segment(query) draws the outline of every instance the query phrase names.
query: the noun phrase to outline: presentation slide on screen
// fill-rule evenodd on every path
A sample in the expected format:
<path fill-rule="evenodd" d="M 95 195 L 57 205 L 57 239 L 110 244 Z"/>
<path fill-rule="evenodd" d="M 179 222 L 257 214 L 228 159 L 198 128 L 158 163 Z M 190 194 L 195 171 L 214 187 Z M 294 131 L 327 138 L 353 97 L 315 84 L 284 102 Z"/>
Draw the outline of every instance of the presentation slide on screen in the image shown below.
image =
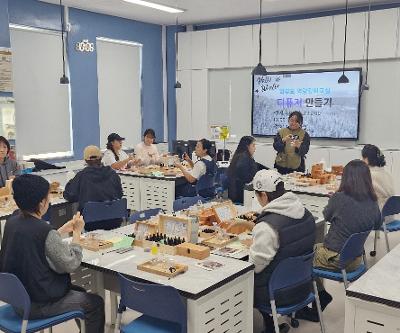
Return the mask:
<path fill-rule="evenodd" d="M 342 75 L 342 71 L 306 72 L 282 73 L 272 73 L 265 76 L 254 75 L 253 80 L 253 100 L 252 127 L 253 135 L 268 136 L 276 135 L 278 130 L 288 125 L 288 117 L 291 112 L 299 111 L 303 114 L 304 120 L 303 128 L 307 131 L 312 138 L 353 139 L 357 139 L 358 135 L 360 74 L 360 70 L 350 70 L 345 72 L 350 82 L 346 84 L 338 84 L 338 79 Z"/>

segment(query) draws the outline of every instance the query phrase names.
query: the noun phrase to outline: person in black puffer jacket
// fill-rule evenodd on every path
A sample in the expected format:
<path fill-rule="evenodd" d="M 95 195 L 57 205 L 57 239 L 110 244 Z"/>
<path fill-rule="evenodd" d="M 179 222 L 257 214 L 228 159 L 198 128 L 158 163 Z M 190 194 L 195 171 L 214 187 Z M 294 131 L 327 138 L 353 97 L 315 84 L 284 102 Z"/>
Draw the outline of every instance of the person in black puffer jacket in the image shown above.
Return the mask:
<path fill-rule="evenodd" d="M 121 180 L 119 176 L 111 167 L 103 165 L 101 161 L 102 155 L 100 149 L 95 146 L 87 146 L 84 151 L 84 158 L 88 166 L 77 173 L 75 177 L 67 183 L 64 193 L 64 197 L 67 201 L 74 202 L 79 202 L 79 211 L 83 211 L 84 205 L 88 202 L 100 202 L 121 199 L 123 195 Z M 115 219 L 111 220 L 106 220 L 97 222 L 93 222 L 86 224 L 85 229 L 88 231 L 99 229 L 110 230 L 119 227 L 122 221 L 121 219 Z"/>

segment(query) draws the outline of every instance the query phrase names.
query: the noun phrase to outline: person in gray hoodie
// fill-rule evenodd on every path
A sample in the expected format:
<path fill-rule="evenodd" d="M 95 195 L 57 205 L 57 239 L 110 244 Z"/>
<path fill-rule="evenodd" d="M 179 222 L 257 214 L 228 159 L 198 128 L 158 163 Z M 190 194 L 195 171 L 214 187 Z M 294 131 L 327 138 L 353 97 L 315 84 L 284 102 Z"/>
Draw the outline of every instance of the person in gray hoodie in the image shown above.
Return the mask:
<path fill-rule="evenodd" d="M 254 304 L 256 308 L 262 305 L 269 304 L 269 297 L 268 284 L 273 271 L 284 259 L 291 257 L 305 255 L 313 252 L 316 234 L 315 220 L 311 213 L 306 209 L 295 194 L 285 191 L 284 184 L 280 174 L 273 170 L 260 170 L 255 176 L 252 183 L 259 203 L 262 207 L 256 220 L 256 224 L 253 230 L 253 242 L 250 248 L 249 261 L 255 265 L 254 290 Z M 277 306 L 284 306 L 302 301 L 309 295 L 312 286 L 308 284 L 280 291 L 275 296 Z M 274 332 L 273 319 L 269 316 L 264 316 L 266 333 Z M 280 324 L 280 332 L 286 332 L 290 329 L 287 324 Z"/>

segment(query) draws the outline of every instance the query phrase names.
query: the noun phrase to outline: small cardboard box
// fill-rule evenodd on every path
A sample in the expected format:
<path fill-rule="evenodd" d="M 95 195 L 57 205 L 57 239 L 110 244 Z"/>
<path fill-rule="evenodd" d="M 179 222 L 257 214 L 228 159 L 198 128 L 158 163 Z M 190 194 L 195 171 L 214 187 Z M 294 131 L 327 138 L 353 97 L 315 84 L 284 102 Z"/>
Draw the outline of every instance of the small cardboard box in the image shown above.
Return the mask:
<path fill-rule="evenodd" d="M 201 260 L 206 258 L 210 256 L 210 250 L 208 247 L 194 244 L 190 243 L 183 243 L 176 246 L 177 250 L 177 255 L 179 255 L 197 259 Z"/>

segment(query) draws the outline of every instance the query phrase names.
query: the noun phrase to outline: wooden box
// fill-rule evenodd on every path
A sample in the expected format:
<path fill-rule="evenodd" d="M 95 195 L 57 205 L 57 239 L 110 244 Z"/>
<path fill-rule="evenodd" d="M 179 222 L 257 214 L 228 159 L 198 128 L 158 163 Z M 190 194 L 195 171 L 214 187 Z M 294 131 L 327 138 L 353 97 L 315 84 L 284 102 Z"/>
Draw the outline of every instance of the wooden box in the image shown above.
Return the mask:
<path fill-rule="evenodd" d="M 341 165 L 332 165 L 331 169 L 333 174 L 336 175 L 342 175 L 343 173 L 343 169 L 345 168 Z"/>
<path fill-rule="evenodd" d="M 212 209 L 213 209 L 215 216 L 216 219 L 219 224 L 229 221 L 234 218 L 238 216 L 238 212 L 234 204 L 230 201 L 227 201 L 219 204 L 213 205 Z"/>
<path fill-rule="evenodd" d="M 183 243 L 176 246 L 177 250 L 177 255 L 179 255 L 193 258 L 201 260 L 206 258 L 210 256 L 210 250 L 208 247 L 189 243 Z"/>
<path fill-rule="evenodd" d="M 135 230 L 135 234 L 140 234 L 144 235 L 153 234 L 157 233 L 159 228 L 158 221 L 157 219 L 150 219 L 152 220 L 141 221 L 137 221 L 134 225 Z"/>
<path fill-rule="evenodd" d="M 191 218 L 182 216 L 164 215 L 160 214 L 159 217 L 159 232 L 168 236 L 178 237 L 183 238 L 187 241 L 191 240 L 192 225 Z M 197 230 L 196 233 L 197 235 Z"/>
<path fill-rule="evenodd" d="M 218 248 L 223 247 L 232 242 L 237 240 L 239 238 L 235 235 L 228 235 L 225 237 L 221 238 L 217 235 L 205 240 L 201 243 L 212 248 Z"/>
<path fill-rule="evenodd" d="M 95 239 L 85 238 L 81 238 L 80 240 L 80 244 L 82 248 L 92 251 L 98 251 L 113 247 L 113 243 L 105 240 Z"/>
<path fill-rule="evenodd" d="M 159 253 L 170 255 L 176 255 L 177 253 L 177 251 L 176 246 L 165 245 L 160 243 L 156 243 Z M 153 244 L 153 241 L 143 240 L 135 240 L 134 243 L 134 245 L 139 247 L 146 248 L 151 248 Z"/>
<path fill-rule="evenodd" d="M 216 230 L 213 229 L 208 227 L 209 228 L 203 228 L 199 233 L 199 237 L 204 238 L 202 239 L 207 239 L 212 237 L 217 234 Z M 207 230 L 211 232 L 204 232 L 204 230 Z"/>
<path fill-rule="evenodd" d="M 174 277 L 187 271 L 188 270 L 188 266 L 183 264 L 176 263 L 170 264 L 159 261 L 152 259 L 154 260 L 147 261 L 141 264 L 137 265 L 137 269 L 140 270 L 159 275 L 169 277 Z"/>

